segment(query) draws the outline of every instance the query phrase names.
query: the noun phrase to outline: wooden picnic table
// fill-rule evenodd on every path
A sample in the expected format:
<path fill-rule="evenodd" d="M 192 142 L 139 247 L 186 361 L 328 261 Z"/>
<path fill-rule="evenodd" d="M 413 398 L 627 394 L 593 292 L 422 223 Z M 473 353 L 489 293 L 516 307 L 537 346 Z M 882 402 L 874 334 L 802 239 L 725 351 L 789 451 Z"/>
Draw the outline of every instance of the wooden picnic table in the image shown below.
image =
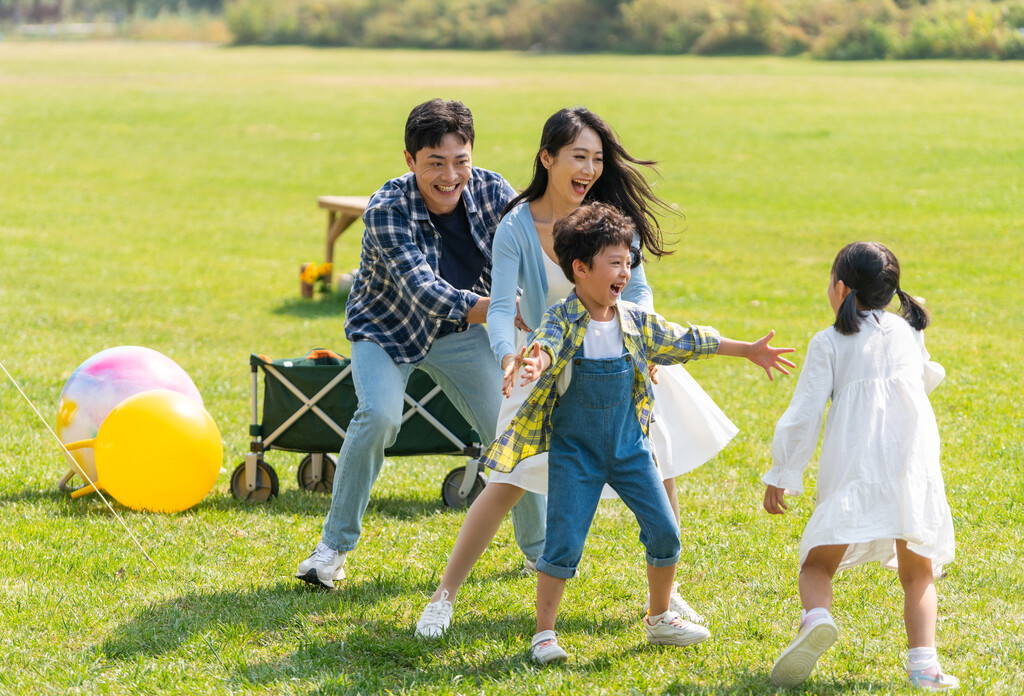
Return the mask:
<path fill-rule="evenodd" d="M 369 196 L 319 196 L 317 205 L 328 212 L 325 258 L 326 263 L 331 263 L 333 268 L 334 245 L 338 237 L 353 223 L 361 219 L 369 200 Z M 327 278 L 328 285 L 333 282 L 333 271 Z"/>

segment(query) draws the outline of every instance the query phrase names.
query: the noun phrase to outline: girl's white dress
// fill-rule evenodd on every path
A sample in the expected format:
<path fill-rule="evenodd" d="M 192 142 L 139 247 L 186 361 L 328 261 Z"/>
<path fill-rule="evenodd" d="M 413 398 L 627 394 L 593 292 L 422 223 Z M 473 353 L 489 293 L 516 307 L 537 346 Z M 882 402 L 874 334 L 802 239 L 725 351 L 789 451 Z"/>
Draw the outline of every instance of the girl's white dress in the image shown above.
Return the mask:
<path fill-rule="evenodd" d="M 653 385 L 654 403 L 654 418 L 650 430 L 650 436 L 663 479 L 673 478 L 693 469 L 715 456 L 739 431 L 681 365 L 659 366 L 658 374 L 659 384 Z M 523 460 L 509 473 L 490 472 L 490 481 L 512 484 L 527 490 L 547 495 L 547 452 Z M 573 287 L 560 268 L 546 254 L 542 253 L 548 286 L 547 303 L 549 307 L 567 296 Z M 497 432 L 502 432 L 509 424 L 535 384 L 520 386 L 521 378 L 517 377 L 511 396 L 503 401 L 498 420 Z M 518 331 L 516 345 L 518 352 L 525 346 L 528 332 Z M 560 388 L 564 390 L 572 373 L 566 369 L 560 380 Z M 601 497 L 618 497 L 607 484 Z"/>
<path fill-rule="evenodd" d="M 842 335 L 832 327 L 817 334 L 811 340 L 790 406 L 777 424 L 772 447 L 773 467 L 762 479 L 764 483 L 783 488 L 793 495 L 801 493 L 803 472 L 816 450 L 823 414 L 830 398 L 832 402 L 826 420 L 818 473 L 816 507 L 804 531 L 800 547 L 801 565 L 812 548 L 823 545 L 849 544 L 839 570 L 876 560 L 888 568 L 897 568 L 895 540 L 906 540 L 908 549 L 931 560 L 935 576 L 955 555 L 954 531 L 940 467 L 940 444 L 936 420 L 927 395 L 944 377 L 944 368 L 929 359 L 922 333 L 913 329 L 902 317 L 882 310 L 867 312 L 856 334 Z"/>

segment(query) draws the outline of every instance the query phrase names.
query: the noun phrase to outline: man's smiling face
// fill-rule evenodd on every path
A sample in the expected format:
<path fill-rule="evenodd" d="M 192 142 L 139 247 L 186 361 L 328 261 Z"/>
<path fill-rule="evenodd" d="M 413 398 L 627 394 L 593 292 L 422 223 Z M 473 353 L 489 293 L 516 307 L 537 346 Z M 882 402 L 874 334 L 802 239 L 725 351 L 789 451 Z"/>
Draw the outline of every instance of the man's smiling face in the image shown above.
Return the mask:
<path fill-rule="evenodd" d="M 404 152 L 408 168 L 415 174 L 417 186 L 428 210 L 436 215 L 447 215 L 453 212 L 458 205 L 463 190 L 471 175 L 472 161 L 472 145 L 454 133 L 447 133 L 436 147 L 423 147 L 414 156 L 407 151 Z"/>

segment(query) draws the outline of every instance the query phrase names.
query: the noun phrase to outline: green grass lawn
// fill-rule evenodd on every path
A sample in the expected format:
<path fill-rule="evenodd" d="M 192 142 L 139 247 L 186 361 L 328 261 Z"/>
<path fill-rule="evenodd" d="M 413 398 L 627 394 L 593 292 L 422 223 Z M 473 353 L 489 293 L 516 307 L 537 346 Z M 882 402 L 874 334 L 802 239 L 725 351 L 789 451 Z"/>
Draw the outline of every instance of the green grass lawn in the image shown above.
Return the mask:
<path fill-rule="evenodd" d="M 712 324 L 731 337 L 753 339 L 771 328 L 801 355 L 811 335 L 832 321 L 824 291 L 832 258 L 847 241 L 872 238 L 890 245 L 903 264 L 903 288 L 925 299 L 934 317 L 928 347 L 949 375 L 932 397 L 943 439 L 945 476 L 960 552 L 939 587 L 939 652 L 970 694 L 1019 694 L 1024 687 L 1024 608 L 1021 377 L 1024 330 L 1021 314 L 1024 200 L 1024 65 L 986 62 L 824 63 L 793 59 L 717 59 L 227 48 L 195 45 L 0 42 L 0 359 L 51 423 L 62 386 L 76 366 L 100 349 L 123 344 L 147 345 L 172 357 L 192 375 L 225 439 L 225 468 L 232 471 L 248 447 L 250 352 L 289 358 L 323 346 L 347 353 L 340 300 L 300 301 L 297 275 L 301 262 L 322 260 L 325 217 L 316 206 L 317 195 L 367 194 L 403 170 L 402 131 L 410 107 L 433 96 L 463 99 L 476 115 L 475 162 L 525 186 L 544 119 L 562 106 L 585 104 L 613 123 L 630 152 L 662 161 L 658 191 L 686 215 L 666 222 L 679 251 L 648 269 L 659 310 L 673 320 Z M 463 515 L 443 509 L 437 492 L 454 458 L 422 457 L 387 462 L 373 494 L 360 547 L 348 557 L 349 580 L 335 594 L 306 590 L 291 575 L 315 543 L 329 500 L 297 490 L 297 455 L 270 453 L 281 480 L 280 498 L 252 506 L 231 498 L 225 474 L 205 502 L 181 515 L 120 512 L 162 570 L 156 572 L 96 497 L 71 501 L 55 485 L 66 467 L 52 438 L 9 382 L 0 386 L 0 629 L 1 693 L 771 693 L 767 671 L 796 628 L 797 546 L 814 497 L 795 498 L 789 516 L 771 519 L 759 508 L 773 425 L 788 403 L 796 379 L 766 381 L 753 366 L 724 360 L 695 363 L 691 371 L 742 431 L 719 457 L 679 481 L 685 543 L 678 574 L 688 600 L 708 617 L 713 639 L 694 649 L 649 649 L 639 626 L 646 582 L 635 522 L 619 502 L 601 505 L 579 578 L 567 587 L 559 629 L 571 660 L 561 668 L 539 669 L 528 661 L 535 579 L 520 576 L 521 560 L 507 523 L 460 593 L 453 631 L 438 644 L 417 644 L 411 629 L 441 571 Z M 837 580 L 835 613 L 842 636 L 799 693 L 904 693 L 901 596 L 895 574 L 866 566 Z M 338 271 L 358 264 L 359 228 L 337 244 Z"/>

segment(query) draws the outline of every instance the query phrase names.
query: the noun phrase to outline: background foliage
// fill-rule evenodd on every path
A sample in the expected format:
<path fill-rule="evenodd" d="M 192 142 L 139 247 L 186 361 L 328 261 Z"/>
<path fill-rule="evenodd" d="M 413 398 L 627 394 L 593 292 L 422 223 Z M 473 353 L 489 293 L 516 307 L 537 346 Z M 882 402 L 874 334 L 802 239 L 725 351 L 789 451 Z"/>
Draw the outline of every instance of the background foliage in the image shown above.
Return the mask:
<path fill-rule="evenodd" d="M 232 40 L 240 44 L 295 44 L 392 48 L 539 50 L 543 51 L 723 55 L 793 55 L 807 53 L 819 58 L 841 60 L 944 58 L 1024 59 L 1024 2 L 1018 0 L 546 0 L 49 0 L 0 0 L 0 21 L 53 21 L 54 11 L 64 18 L 113 19 L 119 24 L 114 33 L 137 38 Z"/>

